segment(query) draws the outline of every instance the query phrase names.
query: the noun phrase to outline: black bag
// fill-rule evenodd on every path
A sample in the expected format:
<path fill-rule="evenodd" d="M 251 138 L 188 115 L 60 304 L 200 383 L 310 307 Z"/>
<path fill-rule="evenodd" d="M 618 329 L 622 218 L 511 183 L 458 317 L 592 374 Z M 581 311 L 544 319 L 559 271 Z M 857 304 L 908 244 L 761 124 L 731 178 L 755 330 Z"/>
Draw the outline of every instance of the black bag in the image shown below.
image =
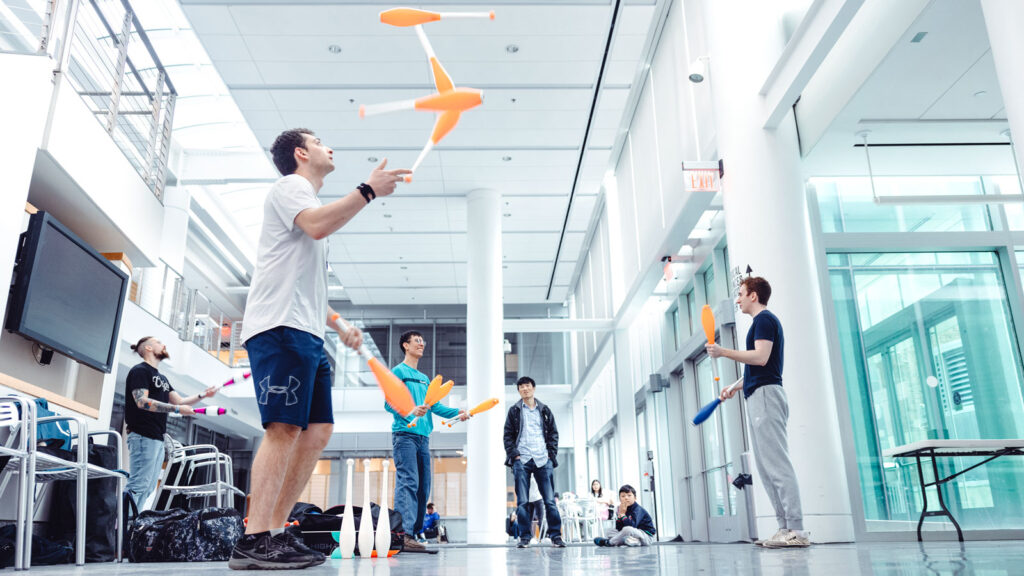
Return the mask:
<path fill-rule="evenodd" d="M 132 524 L 129 533 L 128 555 L 130 562 L 177 562 L 224 561 L 229 559 L 234 546 L 245 532 L 241 514 L 233 508 L 218 508 L 212 507 L 194 511 L 175 509 L 163 511 L 151 510 L 142 512 Z"/>
<path fill-rule="evenodd" d="M 116 556 L 117 502 L 119 491 L 117 478 L 106 477 L 87 480 L 86 536 L 85 551 L 86 562 L 112 562 Z M 75 481 L 63 480 L 54 482 L 48 536 L 53 540 L 75 542 L 77 501 Z M 117 469 L 117 447 L 89 443 L 88 463 L 112 470 Z M 71 455 L 72 460 L 76 457 Z"/>
<path fill-rule="evenodd" d="M 304 517 L 309 514 L 323 514 L 323 510 L 314 504 L 302 502 L 297 502 L 289 515 L 289 521 L 296 521 L 301 522 Z"/>
<path fill-rule="evenodd" d="M 339 546 L 331 533 L 340 531 L 345 505 L 340 505 L 327 509 L 321 514 L 306 513 L 298 526 L 293 532 L 302 539 L 305 545 L 328 556 Z M 397 511 L 389 509 L 389 514 L 391 534 L 391 550 L 400 552 L 404 546 L 404 535 L 401 516 Z M 353 506 L 355 530 L 358 532 L 363 516 L 363 507 Z M 371 520 L 375 530 L 380 510 L 378 505 L 371 503 Z M 358 555 L 358 543 L 356 552 Z"/>
<path fill-rule="evenodd" d="M 46 565 L 67 564 L 74 562 L 74 551 L 69 542 L 56 542 L 40 536 L 33 536 L 31 561 L 33 566 Z M 0 527 L 0 568 L 4 568 L 15 564 L 16 545 L 16 525 L 11 524 Z"/>

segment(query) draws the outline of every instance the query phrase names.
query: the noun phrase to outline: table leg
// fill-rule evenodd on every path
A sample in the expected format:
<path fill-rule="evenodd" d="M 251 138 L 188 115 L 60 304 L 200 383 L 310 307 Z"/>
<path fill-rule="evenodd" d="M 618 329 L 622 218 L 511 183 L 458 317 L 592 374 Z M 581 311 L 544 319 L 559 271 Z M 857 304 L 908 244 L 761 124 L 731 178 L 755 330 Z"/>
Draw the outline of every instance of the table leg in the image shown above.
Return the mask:
<path fill-rule="evenodd" d="M 933 515 L 944 515 L 948 517 L 954 525 L 957 531 L 959 541 L 964 542 L 962 531 L 959 525 L 944 503 L 944 499 L 941 490 L 941 485 L 939 482 L 936 460 L 933 453 L 931 460 L 932 462 L 933 471 L 939 504 L 942 512 L 937 512 Z"/>
<path fill-rule="evenodd" d="M 923 475 L 922 465 L 920 456 L 916 456 L 917 468 L 922 495 L 923 502 L 921 514 L 917 527 L 917 538 L 919 542 L 923 541 L 922 536 L 922 525 L 928 509 L 927 488 Z"/>

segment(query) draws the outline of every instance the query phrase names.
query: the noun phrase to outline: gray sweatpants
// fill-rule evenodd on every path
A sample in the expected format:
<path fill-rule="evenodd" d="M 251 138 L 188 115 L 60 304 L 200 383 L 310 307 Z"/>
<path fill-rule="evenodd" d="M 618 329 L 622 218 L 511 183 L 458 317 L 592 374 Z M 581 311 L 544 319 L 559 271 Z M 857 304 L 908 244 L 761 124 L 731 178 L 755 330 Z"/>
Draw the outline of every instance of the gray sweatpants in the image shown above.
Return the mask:
<path fill-rule="evenodd" d="M 751 440 L 758 473 L 775 511 L 779 529 L 804 530 L 799 490 L 796 475 L 789 457 L 787 436 L 788 404 L 785 392 L 781 385 L 767 385 L 756 389 L 746 401 L 751 433 Z"/>
<path fill-rule="evenodd" d="M 609 541 L 612 546 L 621 546 L 625 545 L 626 538 L 630 537 L 634 537 L 638 539 L 641 546 L 650 546 L 653 541 L 652 537 L 645 532 L 631 526 L 624 526 L 622 530 L 618 531 L 613 529 L 608 531 L 606 535 Z"/>

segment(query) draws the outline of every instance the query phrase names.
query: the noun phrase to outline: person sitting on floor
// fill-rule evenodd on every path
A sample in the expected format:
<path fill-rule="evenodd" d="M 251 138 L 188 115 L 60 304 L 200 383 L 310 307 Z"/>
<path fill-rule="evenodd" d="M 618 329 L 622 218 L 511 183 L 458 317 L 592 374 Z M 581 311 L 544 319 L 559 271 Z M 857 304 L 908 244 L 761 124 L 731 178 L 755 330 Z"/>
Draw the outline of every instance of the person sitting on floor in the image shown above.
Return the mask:
<path fill-rule="evenodd" d="M 594 541 L 597 546 L 648 546 L 652 544 L 656 530 L 651 517 L 644 508 L 636 502 L 636 490 L 628 484 L 622 486 L 619 491 L 620 502 L 616 515 L 615 529 L 608 532 L 606 538 L 597 537 Z"/>
<path fill-rule="evenodd" d="M 427 504 L 426 511 L 423 522 L 423 530 L 420 535 L 420 541 L 425 543 L 428 538 L 429 539 L 438 537 L 439 519 L 439 515 L 435 510 L 433 503 L 432 502 Z"/>

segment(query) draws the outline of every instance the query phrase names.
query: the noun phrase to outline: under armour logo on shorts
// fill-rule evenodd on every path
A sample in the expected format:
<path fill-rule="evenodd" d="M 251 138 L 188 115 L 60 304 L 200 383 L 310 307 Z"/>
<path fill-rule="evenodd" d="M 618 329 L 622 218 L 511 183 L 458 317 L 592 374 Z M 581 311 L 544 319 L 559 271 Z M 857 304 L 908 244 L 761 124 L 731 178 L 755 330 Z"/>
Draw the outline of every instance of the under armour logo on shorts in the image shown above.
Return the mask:
<path fill-rule="evenodd" d="M 298 403 L 298 397 L 296 392 L 302 385 L 301 381 L 293 376 L 289 376 L 289 386 L 278 385 L 272 386 L 269 383 L 270 375 L 259 381 L 258 388 L 259 392 L 258 403 L 264 406 L 268 404 L 270 394 L 283 394 L 286 396 L 285 401 L 285 406 L 290 406 Z"/>

